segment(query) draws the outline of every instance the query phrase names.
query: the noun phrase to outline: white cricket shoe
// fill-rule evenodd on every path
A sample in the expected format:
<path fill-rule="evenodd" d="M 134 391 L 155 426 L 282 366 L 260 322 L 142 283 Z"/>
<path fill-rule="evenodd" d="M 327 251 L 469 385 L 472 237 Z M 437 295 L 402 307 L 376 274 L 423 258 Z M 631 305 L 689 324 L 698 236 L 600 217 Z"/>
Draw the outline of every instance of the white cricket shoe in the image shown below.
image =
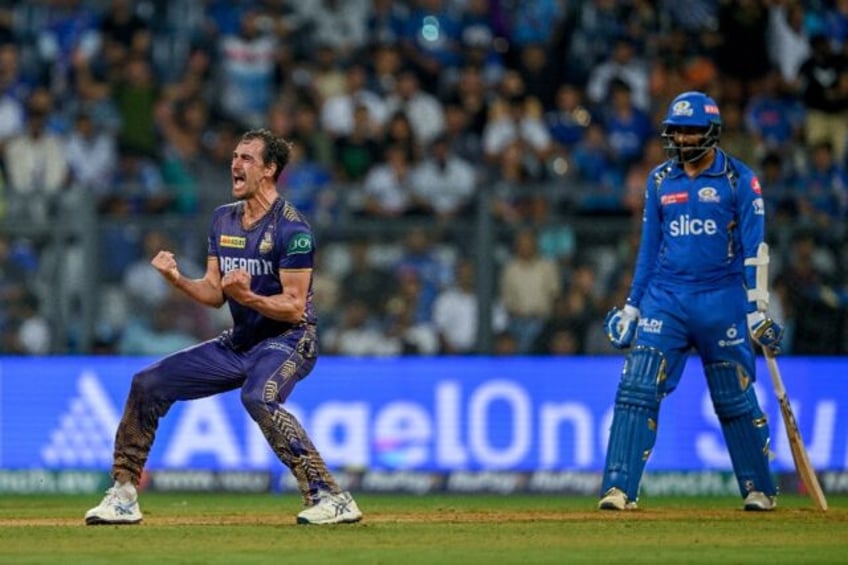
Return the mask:
<path fill-rule="evenodd" d="M 635 501 L 629 501 L 627 495 L 621 490 L 615 487 L 612 487 L 605 492 L 598 504 L 598 509 L 603 510 L 633 510 L 638 508 Z"/>
<path fill-rule="evenodd" d="M 337 494 L 322 493 L 317 503 L 301 511 L 297 516 L 297 523 L 319 525 L 357 522 L 362 518 L 362 514 L 349 492 L 345 491 Z"/>
<path fill-rule="evenodd" d="M 760 491 L 751 491 L 746 497 L 744 501 L 744 510 L 749 511 L 771 511 L 775 509 L 777 505 L 776 497 L 767 495 Z"/>
<path fill-rule="evenodd" d="M 136 487 L 129 483 L 121 485 L 116 482 L 114 486 L 109 488 L 99 505 L 87 511 L 85 515 L 85 521 L 87 525 L 106 525 L 111 524 L 118 525 L 137 524 L 141 522 L 143 517 L 137 499 Z"/>

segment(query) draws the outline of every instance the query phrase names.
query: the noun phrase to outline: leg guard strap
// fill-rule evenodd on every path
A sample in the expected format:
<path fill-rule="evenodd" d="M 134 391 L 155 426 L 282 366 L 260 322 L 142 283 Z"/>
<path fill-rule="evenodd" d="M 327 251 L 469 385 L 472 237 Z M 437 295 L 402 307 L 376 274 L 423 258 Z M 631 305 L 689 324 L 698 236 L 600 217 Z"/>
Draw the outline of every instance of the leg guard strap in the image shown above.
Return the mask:
<path fill-rule="evenodd" d="M 769 466 L 770 433 L 767 419 L 759 406 L 751 380 L 742 367 L 728 362 L 705 365 L 705 372 L 714 408 L 719 419 L 742 497 L 753 491 L 760 491 L 769 496 L 774 496 L 777 490 Z"/>
<path fill-rule="evenodd" d="M 659 409 L 666 366 L 665 358 L 659 350 L 645 347 L 636 347 L 629 355 L 623 370 L 617 393 L 606 458 L 605 470 L 601 489 L 602 493 L 615 486 L 625 492 L 629 501 L 636 501 L 644 467 L 655 443 Z"/>

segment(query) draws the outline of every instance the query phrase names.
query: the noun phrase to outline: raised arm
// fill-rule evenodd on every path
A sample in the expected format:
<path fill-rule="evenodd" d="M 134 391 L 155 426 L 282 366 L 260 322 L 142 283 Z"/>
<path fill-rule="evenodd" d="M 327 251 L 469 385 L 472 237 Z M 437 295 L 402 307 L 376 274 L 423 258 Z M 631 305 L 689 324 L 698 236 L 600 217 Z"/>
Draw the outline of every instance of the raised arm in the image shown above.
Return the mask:
<path fill-rule="evenodd" d="M 224 303 L 224 295 L 222 289 L 220 272 L 217 257 L 209 256 L 207 260 L 207 271 L 202 279 L 190 279 L 183 277 L 179 270 L 175 256 L 172 252 L 162 250 L 151 261 L 152 266 L 172 285 L 197 302 L 211 307 L 218 308 Z"/>

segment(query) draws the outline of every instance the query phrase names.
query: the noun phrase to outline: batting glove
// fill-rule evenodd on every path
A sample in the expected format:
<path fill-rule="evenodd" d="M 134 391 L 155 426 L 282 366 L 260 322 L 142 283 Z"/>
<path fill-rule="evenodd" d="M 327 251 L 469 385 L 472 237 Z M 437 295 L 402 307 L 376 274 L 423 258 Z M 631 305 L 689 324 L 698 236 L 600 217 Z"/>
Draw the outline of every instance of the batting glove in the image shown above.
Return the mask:
<path fill-rule="evenodd" d="M 755 312 L 748 315 L 748 325 L 750 334 L 753 340 L 764 349 L 768 350 L 773 355 L 779 353 L 784 330 L 782 326 L 761 312 Z"/>
<path fill-rule="evenodd" d="M 628 304 L 621 308 L 615 307 L 610 310 L 606 316 L 604 324 L 607 336 L 612 345 L 618 349 L 625 349 L 630 347 L 635 334 L 640 313 L 638 308 Z"/>

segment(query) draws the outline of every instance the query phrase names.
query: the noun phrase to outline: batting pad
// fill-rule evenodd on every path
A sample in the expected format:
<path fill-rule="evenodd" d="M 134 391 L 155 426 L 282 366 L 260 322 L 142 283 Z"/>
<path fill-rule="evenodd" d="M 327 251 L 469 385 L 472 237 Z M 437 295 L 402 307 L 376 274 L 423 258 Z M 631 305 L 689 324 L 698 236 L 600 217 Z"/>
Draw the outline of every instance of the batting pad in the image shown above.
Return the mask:
<path fill-rule="evenodd" d="M 727 362 L 709 364 L 704 367 L 713 404 L 721 425 L 741 494 L 744 498 L 750 491 L 760 491 L 770 496 L 776 495 L 776 487 L 769 468 L 770 433 L 766 417 L 760 408 L 752 385 L 752 381 L 741 366 Z"/>
<path fill-rule="evenodd" d="M 646 462 L 655 444 L 660 400 L 662 396 L 661 384 L 665 377 L 665 358 L 661 352 L 653 348 L 636 347 L 629 356 L 624 368 L 616 397 L 613 420 L 611 428 L 601 493 L 606 492 L 609 488 L 616 487 L 624 491 L 630 501 L 636 501 L 640 482 Z"/>

